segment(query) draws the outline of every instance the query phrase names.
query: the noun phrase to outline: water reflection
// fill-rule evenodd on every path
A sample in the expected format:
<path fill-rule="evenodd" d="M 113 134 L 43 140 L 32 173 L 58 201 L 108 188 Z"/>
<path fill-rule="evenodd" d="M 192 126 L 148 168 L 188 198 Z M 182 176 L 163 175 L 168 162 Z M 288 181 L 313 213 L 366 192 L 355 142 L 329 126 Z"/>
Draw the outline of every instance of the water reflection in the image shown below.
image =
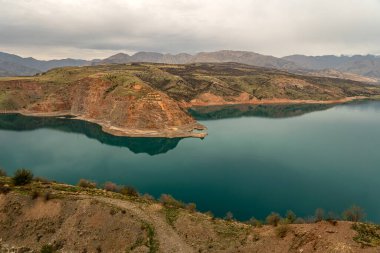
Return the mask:
<path fill-rule="evenodd" d="M 316 111 L 326 110 L 333 107 L 335 105 L 317 104 L 305 104 L 283 105 L 228 105 L 218 106 L 196 107 L 191 108 L 189 112 L 192 116 L 199 120 L 211 120 L 229 118 L 234 118 L 252 116 L 260 117 L 277 118 L 282 118 L 298 116 Z"/>
<path fill-rule="evenodd" d="M 79 120 L 73 120 L 68 118 L 56 117 L 34 117 L 17 114 L 4 114 L 0 116 L 0 129 L 4 130 L 21 131 L 33 130 L 43 128 L 53 129 L 65 132 L 69 132 L 83 134 L 89 138 L 98 140 L 101 143 L 114 146 L 125 147 L 135 153 L 146 153 L 150 155 L 155 155 L 168 152 L 176 147 L 181 139 L 182 138 L 137 138 L 113 136 L 113 135 L 103 132 L 100 126 L 96 124 Z"/>

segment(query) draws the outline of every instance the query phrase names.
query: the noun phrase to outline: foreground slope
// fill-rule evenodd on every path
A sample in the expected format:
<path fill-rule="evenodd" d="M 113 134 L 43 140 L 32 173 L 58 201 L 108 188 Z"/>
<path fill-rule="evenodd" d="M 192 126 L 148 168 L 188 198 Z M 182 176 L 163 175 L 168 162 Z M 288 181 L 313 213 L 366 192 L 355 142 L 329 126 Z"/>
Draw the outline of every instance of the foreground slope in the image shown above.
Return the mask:
<path fill-rule="evenodd" d="M 38 76 L 30 77 L 4 78 L 0 79 L 0 110 L 4 113 L 21 113 L 31 115 L 52 116 L 69 115 L 101 125 L 104 131 L 117 135 L 152 137 L 202 137 L 206 134 L 195 131 L 205 129 L 187 113 L 187 108 L 194 106 L 222 105 L 227 104 L 265 104 L 288 103 L 306 103 L 325 104 L 347 102 L 355 99 L 370 98 L 380 95 L 380 87 L 372 86 L 364 83 L 333 78 L 326 78 L 297 75 L 278 70 L 254 67 L 242 64 L 232 63 L 200 63 L 183 65 L 138 63 L 131 64 L 107 65 L 84 67 L 70 67 L 55 69 Z"/>
<path fill-rule="evenodd" d="M 26 186 L 12 186 L 10 178 L 0 177 L 0 247 L 0 252 L 7 252 L 12 249 L 12 252 L 38 252 L 43 248 L 48 248 L 62 252 L 159 252 L 167 253 L 182 252 L 329 252 L 379 252 L 378 240 L 380 236 L 378 227 L 370 225 L 363 225 L 364 230 L 359 232 L 354 230 L 351 222 L 322 222 L 306 224 L 288 224 L 285 232 L 279 233 L 279 227 L 268 226 L 256 227 L 235 221 L 216 219 L 208 215 L 166 203 L 165 205 L 149 198 L 121 194 L 98 189 L 83 188 L 62 184 L 46 182 L 34 182 Z M 365 234 L 366 231 L 374 234 Z"/>

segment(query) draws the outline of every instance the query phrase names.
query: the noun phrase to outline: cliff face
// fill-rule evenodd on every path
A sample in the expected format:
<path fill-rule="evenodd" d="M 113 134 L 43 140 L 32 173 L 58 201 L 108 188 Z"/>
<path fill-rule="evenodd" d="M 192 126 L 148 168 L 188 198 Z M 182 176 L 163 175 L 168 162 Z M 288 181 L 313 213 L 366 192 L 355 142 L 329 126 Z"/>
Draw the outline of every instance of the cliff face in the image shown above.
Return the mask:
<path fill-rule="evenodd" d="M 55 69 L 38 76 L 0 79 L 0 112 L 17 112 L 30 115 L 54 116 L 61 115 L 72 115 L 78 118 L 97 123 L 106 131 L 115 135 L 154 137 L 204 137 L 205 133 L 196 132 L 193 130 L 205 129 L 186 112 L 186 108 L 196 105 L 250 104 L 283 103 L 332 103 L 345 102 L 357 98 L 372 97 L 380 94 L 380 88 L 357 82 L 338 79 L 296 75 L 281 71 L 255 67 L 234 63 L 206 63 L 183 65 L 147 64 L 108 65 L 86 67 L 71 67 Z"/>

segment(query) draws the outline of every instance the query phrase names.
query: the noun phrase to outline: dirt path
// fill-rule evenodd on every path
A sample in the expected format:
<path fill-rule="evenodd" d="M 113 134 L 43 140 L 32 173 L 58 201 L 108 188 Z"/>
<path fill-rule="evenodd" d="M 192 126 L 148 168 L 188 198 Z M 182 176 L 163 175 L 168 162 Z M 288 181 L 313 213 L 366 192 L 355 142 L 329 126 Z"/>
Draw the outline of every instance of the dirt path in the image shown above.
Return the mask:
<path fill-rule="evenodd" d="M 187 253 L 194 252 L 196 251 L 183 241 L 183 240 L 173 229 L 165 220 L 165 219 L 157 210 L 153 210 L 154 207 L 153 206 L 146 208 L 143 210 L 137 205 L 133 203 L 121 200 L 101 197 L 97 197 L 93 198 L 104 203 L 109 204 L 129 211 L 136 215 L 140 219 L 150 224 L 154 227 L 156 236 L 159 242 L 159 251 L 167 253 L 178 253 L 176 252 Z M 148 211 L 147 211 L 150 207 L 152 210 Z"/>

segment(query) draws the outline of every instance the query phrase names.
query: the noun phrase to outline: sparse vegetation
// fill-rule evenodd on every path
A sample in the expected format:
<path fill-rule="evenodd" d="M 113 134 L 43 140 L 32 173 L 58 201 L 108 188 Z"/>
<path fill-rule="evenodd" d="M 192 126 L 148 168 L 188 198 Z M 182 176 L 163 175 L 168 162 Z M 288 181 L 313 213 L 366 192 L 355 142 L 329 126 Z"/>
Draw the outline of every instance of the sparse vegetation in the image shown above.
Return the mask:
<path fill-rule="evenodd" d="M 267 216 L 266 219 L 266 223 L 273 226 L 277 226 L 281 219 L 281 216 L 277 213 L 273 212 Z"/>
<path fill-rule="evenodd" d="M 360 223 L 355 223 L 352 225 L 352 229 L 356 231 L 357 235 L 353 238 L 353 240 L 365 246 L 372 246 L 372 247 L 380 245 L 380 227 L 379 225 Z"/>
<path fill-rule="evenodd" d="M 356 222 L 362 221 L 365 217 L 366 215 L 363 209 L 355 204 L 348 209 L 344 211 L 342 215 L 345 220 Z"/>
<path fill-rule="evenodd" d="M 12 179 L 13 184 L 16 186 L 20 186 L 28 184 L 32 181 L 33 177 L 33 173 L 30 170 L 26 169 L 17 169 Z"/>
<path fill-rule="evenodd" d="M 287 234 L 289 231 L 290 230 L 289 225 L 285 224 L 282 224 L 278 226 L 275 229 L 275 233 L 278 238 L 284 238 Z"/>
<path fill-rule="evenodd" d="M 228 211 L 225 216 L 224 219 L 228 221 L 230 221 L 234 219 L 233 213 L 229 211 Z"/>
<path fill-rule="evenodd" d="M 106 182 L 104 185 L 104 189 L 108 191 L 117 192 L 119 191 L 119 187 L 114 183 L 110 182 Z"/>
<path fill-rule="evenodd" d="M 255 227 L 262 227 L 262 221 L 259 220 L 254 217 L 253 217 L 249 219 L 246 223 Z"/>
<path fill-rule="evenodd" d="M 168 207 L 181 208 L 185 208 L 185 204 L 182 202 L 177 200 L 170 195 L 168 194 L 162 194 L 159 200 L 164 206 Z"/>
<path fill-rule="evenodd" d="M 40 253 L 52 253 L 56 252 L 56 251 L 53 245 L 47 244 L 45 246 L 44 244 L 41 248 Z"/>
<path fill-rule="evenodd" d="M 130 186 L 121 186 L 119 190 L 120 193 L 127 196 L 138 197 L 139 195 L 138 191 L 134 188 Z"/>
<path fill-rule="evenodd" d="M 315 211 L 315 222 L 319 222 L 323 220 L 324 220 L 325 213 L 323 209 L 321 208 L 317 208 Z"/>
<path fill-rule="evenodd" d="M 288 210 L 286 214 L 286 219 L 288 222 L 289 223 L 294 223 L 296 221 L 297 217 L 295 213 L 291 210 Z"/>
<path fill-rule="evenodd" d="M 80 179 L 77 185 L 80 187 L 84 188 L 88 188 L 93 189 L 97 187 L 97 184 L 95 182 L 84 179 Z"/>

